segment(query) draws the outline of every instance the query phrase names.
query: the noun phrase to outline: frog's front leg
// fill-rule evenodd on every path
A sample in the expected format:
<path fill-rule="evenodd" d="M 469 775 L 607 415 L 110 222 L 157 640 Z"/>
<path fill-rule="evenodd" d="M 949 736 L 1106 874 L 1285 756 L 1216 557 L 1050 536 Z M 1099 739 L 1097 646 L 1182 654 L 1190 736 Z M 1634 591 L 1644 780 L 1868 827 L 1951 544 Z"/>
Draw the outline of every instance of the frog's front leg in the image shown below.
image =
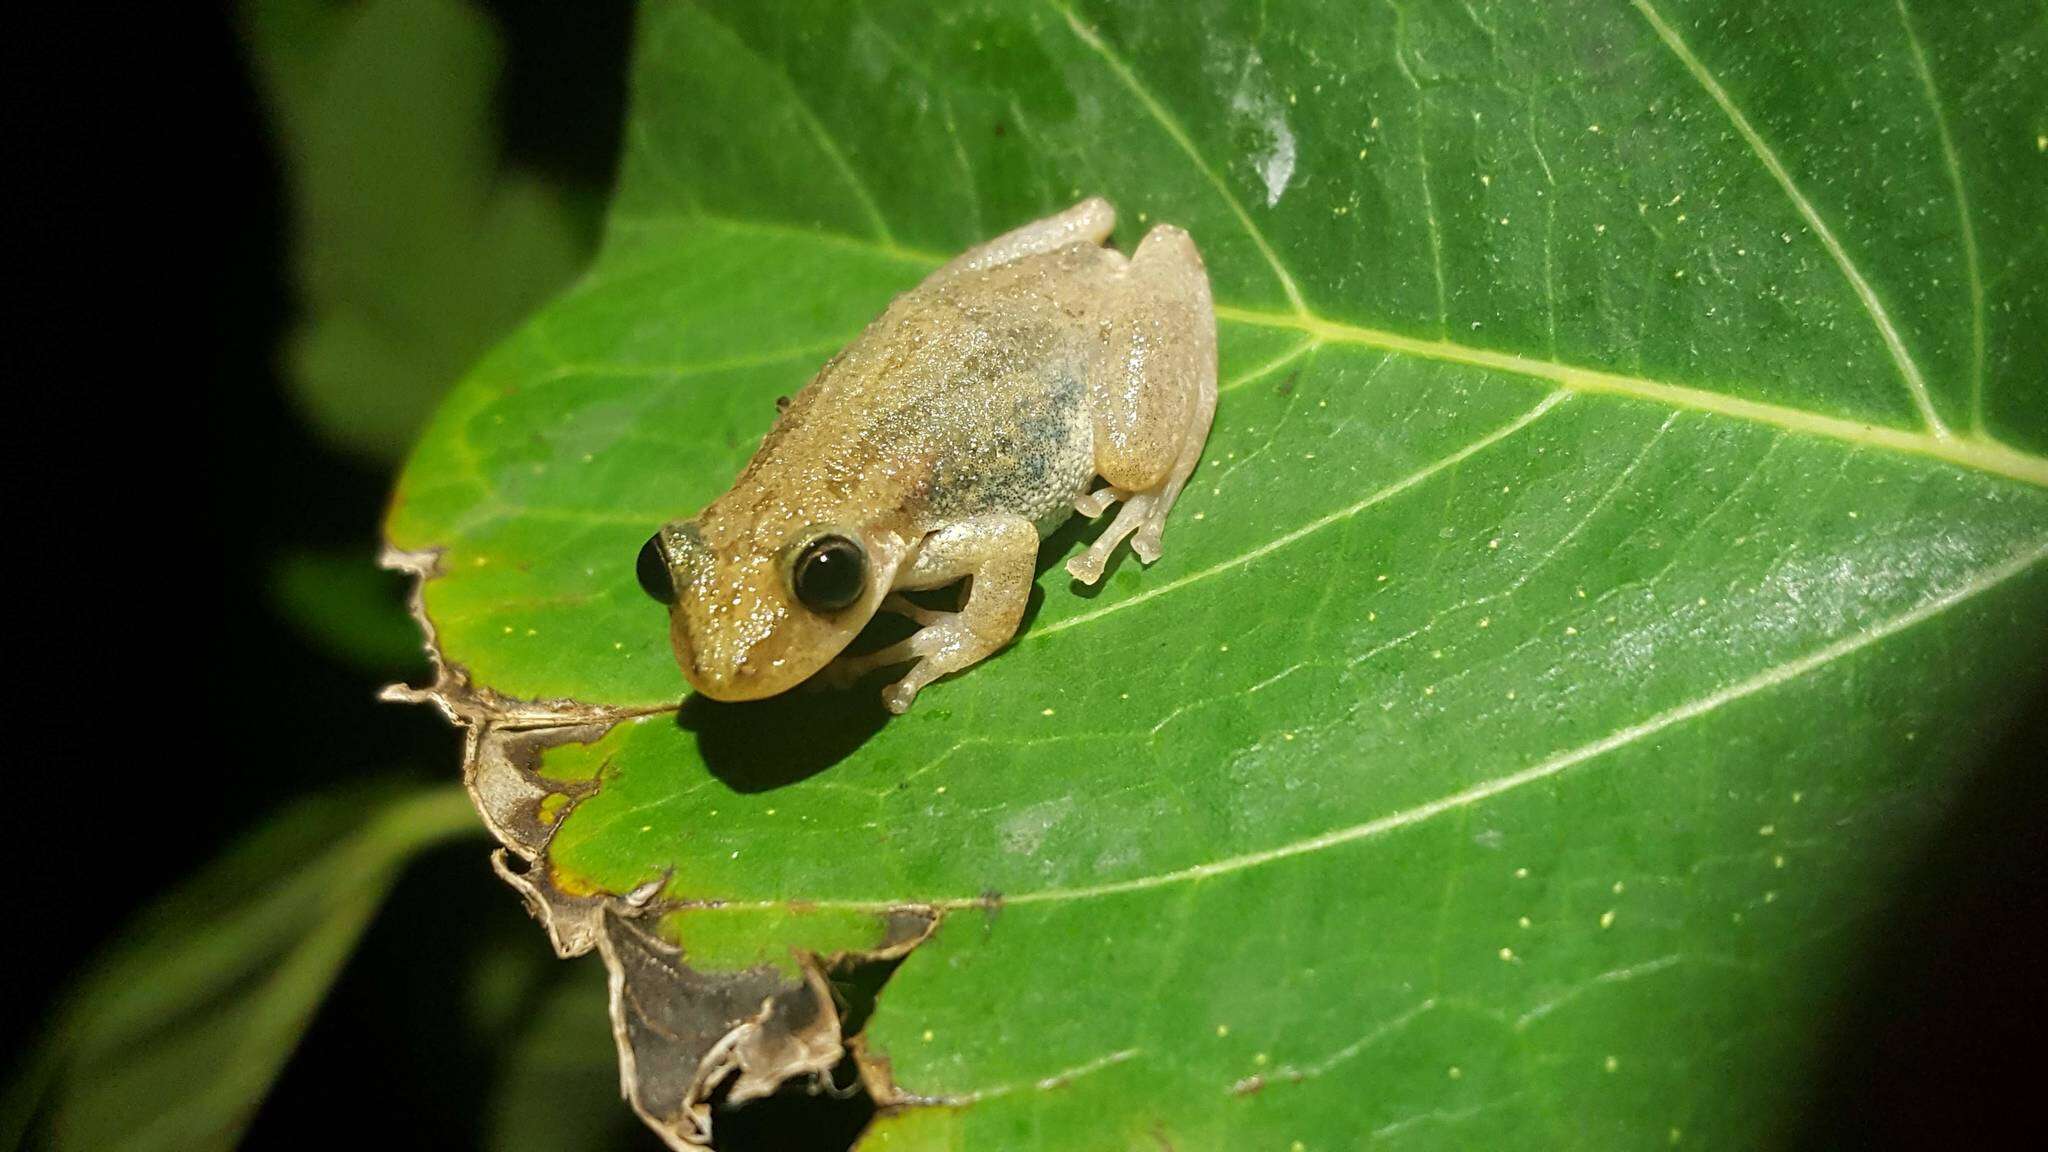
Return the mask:
<path fill-rule="evenodd" d="M 927 535 L 897 573 L 895 590 L 937 589 L 966 577 L 970 580 L 964 604 L 955 612 L 920 611 L 903 613 L 925 625 L 907 639 L 864 657 L 841 657 L 830 670 L 836 678 L 855 678 L 873 669 L 916 660 L 908 674 L 882 691 L 885 705 L 894 713 L 906 712 L 920 689 L 938 678 L 970 666 L 1003 647 L 1015 635 L 1029 597 L 1039 539 L 1034 524 L 1018 515 L 990 514 L 964 520 Z M 889 605 L 897 612 L 910 604 Z"/>
<path fill-rule="evenodd" d="M 1094 424 L 1095 468 L 1109 485 L 1076 500 L 1076 510 L 1093 518 L 1115 501 L 1123 502 L 1115 519 L 1086 552 L 1068 562 L 1069 573 L 1084 583 L 1095 583 L 1116 546 L 1129 536 L 1133 551 L 1148 564 L 1159 557 L 1162 525 L 1200 457 L 1217 404 L 1217 370 L 1214 315 L 1206 273 L 1190 236 L 1176 227 L 1161 225 L 1149 232 L 1120 274 L 1104 319 L 1104 334 L 1090 371 L 1089 397 Z"/>

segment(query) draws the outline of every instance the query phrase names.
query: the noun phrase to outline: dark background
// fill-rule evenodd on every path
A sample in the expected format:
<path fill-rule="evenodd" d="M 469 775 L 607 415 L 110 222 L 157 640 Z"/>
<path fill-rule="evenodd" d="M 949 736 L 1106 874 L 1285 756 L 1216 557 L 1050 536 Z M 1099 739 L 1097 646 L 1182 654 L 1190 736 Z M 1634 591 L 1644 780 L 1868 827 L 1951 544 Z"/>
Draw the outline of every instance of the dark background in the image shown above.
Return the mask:
<path fill-rule="evenodd" d="M 15 431 L 8 486 L 29 540 L 94 557 L 74 581 L 60 565 L 28 568 L 67 585 L 55 599 L 78 623 L 55 658 L 125 698 L 118 720 L 57 701 L 41 721 L 57 752 L 27 759 L 27 770 L 92 781 L 103 734 L 120 733 L 122 803 L 41 843 L 30 826 L 10 832 L 5 856 L 18 926 L 5 946 L 8 995 L 0 999 L 0 1054 L 26 1053 L 63 988 L 130 914 L 263 816 L 311 790 L 387 773 L 450 781 L 458 764 L 458 740 L 436 712 L 374 702 L 379 682 L 420 674 L 416 665 L 377 674 L 329 655 L 279 614 L 265 588 L 273 558 L 289 548 L 354 551 L 370 563 L 391 475 L 327 447 L 301 420 L 279 378 L 278 344 L 294 314 L 288 206 L 276 151 L 229 12 L 202 28 L 179 90 L 198 104 L 177 137 L 184 164 L 152 171 L 206 204 L 175 230 L 195 251 L 178 291 L 204 310 L 190 327 L 204 384 L 204 432 L 154 439 L 179 483 L 139 474 L 118 498 L 92 498 L 101 516 L 54 514 L 44 501 L 101 490 L 105 455 Z M 2031 1109 L 2044 1009 L 2039 939 L 2048 865 L 2048 696 L 2038 690 L 2014 731 L 1964 787 L 1953 819 L 1903 884 L 1832 1036 L 1795 1143 L 1809 1147 L 1923 1146 L 1989 1136 Z M 488 870 L 481 841 L 430 852 L 408 871 L 259 1114 L 247 1148 L 299 1146 L 307 1131 L 391 1149 L 482 1147 L 482 1116 L 506 1037 L 466 1021 L 471 973 L 500 955 L 549 966 L 542 934 Z M 631 14 L 626 3 L 485 2 L 503 33 L 509 66 L 499 96 L 509 160 L 602 198 L 617 152 Z M 136 619 L 136 596 L 166 597 L 169 574 L 107 556 L 163 536 L 177 543 L 175 576 L 197 586 Z M 61 317 L 97 336 L 123 324 L 121 306 L 141 304 L 130 282 L 108 269 L 92 312 Z M 157 89 L 116 67 L 77 112 L 82 121 Z M 162 681 L 135 687 L 91 655 L 127 653 Z M 157 397 L 189 422 L 197 389 L 170 379 Z M 131 540 L 121 510 L 170 504 Z M 25 139 L 58 153 L 63 135 L 53 119 Z M 19 825 L 46 799 L 32 789 L 11 807 Z M 659 1146 L 625 1120 L 617 1147 Z M 202 679 L 185 654 L 206 654 Z"/>

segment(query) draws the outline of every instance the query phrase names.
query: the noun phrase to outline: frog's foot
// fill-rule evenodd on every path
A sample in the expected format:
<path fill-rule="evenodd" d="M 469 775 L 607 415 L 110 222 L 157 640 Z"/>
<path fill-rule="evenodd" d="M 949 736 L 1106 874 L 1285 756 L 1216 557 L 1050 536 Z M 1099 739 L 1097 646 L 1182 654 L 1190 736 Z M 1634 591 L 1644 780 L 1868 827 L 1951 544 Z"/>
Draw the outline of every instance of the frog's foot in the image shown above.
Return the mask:
<path fill-rule="evenodd" d="M 910 708 L 918 692 L 925 686 L 949 672 L 976 662 L 987 652 L 985 646 L 979 645 L 957 613 L 945 613 L 944 618 L 926 626 L 894 648 L 903 649 L 902 657 L 914 658 L 915 662 L 903 678 L 885 687 L 881 694 L 886 708 L 894 714 L 903 714 Z"/>
<path fill-rule="evenodd" d="M 977 662 L 1001 643 L 993 644 L 975 633 L 963 614 L 916 609 L 926 622 L 924 627 L 906 639 L 865 656 L 839 658 L 824 671 L 833 684 L 850 684 L 877 669 L 913 662 L 908 674 L 882 691 L 884 704 L 892 713 L 906 713 L 921 689 L 944 675 Z"/>
<path fill-rule="evenodd" d="M 1158 509 L 1158 493 L 1126 493 L 1116 516 L 1085 552 L 1069 560 L 1067 570 L 1074 579 L 1091 586 L 1098 580 L 1116 549 L 1126 538 L 1132 538 L 1133 551 L 1148 565 L 1159 557 L 1157 521 L 1164 519 L 1164 509 Z M 1141 547 L 1142 534 L 1149 526 L 1151 538 Z"/>
<path fill-rule="evenodd" d="M 962 521 L 927 535 L 899 576 L 899 588 L 935 590 L 969 577 L 958 612 L 928 610 L 897 594 L 886 598 L 883 607 L 923 625 L 915 634 L 873 654 L 834 661 L 834 675 L 855 679 L 874 669 L 915 661 L 906 675 L 881 693 L 890 712 L 905 713 L 923 687 L 946 675 L 971 666 L 1001 648 L 1014 636 L 1029 596 L 1039 537 L 1032 522 L 1015 515 L 991 514 Z"/>
<path fill-rule="evenodd" d="M 874 670 L 920 658 L 921 653 L 912 649 L 907 640 L 861 656 L 839 656 L 813 677 L 820 685 L 833 688 L 848 688 Z M 943 626 L 958 613 L 926 608 L 899 594 L 890 594 L 880 606 L 880 610 L 900 615 L 925 628 Z"/>
<path fill-rule="evenodd" d="M 834 687 L 850 686 L 876 670 L 920 659 L 926 654 L 913 643 L 930 628 L 943 624 L 944 620 L 955 613 L 928 613 L 934 622 L 906 639 L 864 655 L 838 657 L 819 673 L 819 678 Z"/>

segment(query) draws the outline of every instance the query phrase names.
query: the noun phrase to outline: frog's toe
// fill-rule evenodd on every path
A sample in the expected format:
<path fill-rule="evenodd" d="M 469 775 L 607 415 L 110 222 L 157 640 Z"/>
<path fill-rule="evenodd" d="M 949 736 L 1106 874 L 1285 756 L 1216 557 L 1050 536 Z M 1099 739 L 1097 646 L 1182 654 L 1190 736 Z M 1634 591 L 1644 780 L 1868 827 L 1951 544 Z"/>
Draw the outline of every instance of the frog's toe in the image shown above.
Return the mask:
<path fill-rule="evenodd" d="M 1158 560 L 1162 553 L 1162 537 L 1168 506 L 1163 506 L 1155 497 L 1144 521 L 1131 538 L 1132 551 L 1148 566 Z"/>
<path fill-rule="evenodd" d="M 914 702 L 919 689 L 906 679 L 885 687 L 881 694 L 885 707 L 893 714 L 900 715 L 906 713 Z"/>
<path fill-rule="evenodd" d="M 1101 576 L 1104 566 L 1104 559 L 1090 551 L 1074 557 L 1067 562 L 1066 568 L 1072 578 L 1084 584 L 1093 585 Z"/>
<path fill-rule="evenodd" d="M 1148 524 L 1131 538 L 1131 549 L 1145 565 L 1149 565 L 1158 560 L 1162 553 L 1160 529 L 1156 525 Z"/>
<path fill-rule="evenodd" d="M 919 659 L 903 678 L 885 687 L 881 694 L 884 705 L 891 713 L 901 715 L 910 708 L 920 690 L 949 671 L 948 662 L 942 659 L 936 660 L 928 656 Z"/>
<path fill-rule="evenodd" d="M 1112 486 L 1107 486 L 1088 493 L 1076 499 L 1074 506 L 1077 512 L 1085 518 L 1093 519 L 1101 515 L 1111 504 L 1128 498 L 1129 492 Z"/>
<path fill-rule="evenodd" d="M 956 613 L 925 608 L 916 604 L 900 594 L 892 594 L 884 600 L 881 609 L 907 618 L 921 626 L 931 626 L 953 617 Z"/>
<path fill-rule="evenodd" d="M 919 658 L 921 652 L 913 647 L 910 638 L 863 656 L 839 656 L 814 675 L 814 679 L 829 687 L 841 688 L 850 687 L 875 670 Z"/>

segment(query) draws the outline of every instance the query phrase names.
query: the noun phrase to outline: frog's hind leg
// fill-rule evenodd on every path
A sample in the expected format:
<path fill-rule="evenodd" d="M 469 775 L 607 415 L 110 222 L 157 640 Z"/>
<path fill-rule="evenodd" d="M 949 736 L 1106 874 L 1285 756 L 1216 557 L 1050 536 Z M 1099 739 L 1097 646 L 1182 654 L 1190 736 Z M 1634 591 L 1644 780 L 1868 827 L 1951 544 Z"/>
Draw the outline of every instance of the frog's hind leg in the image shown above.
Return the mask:
<path fill-rule="evenodd" d="M 1029 599 L 1039 540 L 1035 526 L 1023 517 L 1009 514 L 990 514 L 967 519 L 928 535 L 896 577 L 895 588 L 906 590 L 934 589 L 968 578 L 967 596 L 957 612 L 925 610 L 895 595 L 883 607 L 913 619 L 924 626 L 901 642 L 862 657 L 843 657 L 830 668 L 831 678 L 842 683 L 878 668 L 915 660 L 907 675 L 883 690 L 884 704 L 895 714 L 907 711 L 920 689 L 944 675 L 964 669 L 1002 648 L 1014 637 Z"/>
<path fill-rule="evenodd" d="M 1105 244 L 1114 227 L 1116 212 L 1106 199 L 1091 196 L 1060 213 L 1022 226 L 966 251 L 931 274 L 926 283 L 936 283 L 964 272 L 986 270 L 1029 256 L 1053 251 L 1077 243 Z"/>
<path fill-rule="evenodd" d="M 1094 422 L 1095 468 L 1109 486 L 1079 497 L 1075 508 L 1086 516 L 1100 515 L 1112 501 L 1123 501 L 1115 518 L 1085 553 L 1068 561 L 1068 571 L 1082 583 L 1095 583 L 1116 547 L 1127 538 L 1142 562 L 1158 559 L 1164 522 L 1200 458 L 1218 401 L 1214 313 L 1206 273 L 1190 236 L 1176 227 L 1161 225 L 1149 232 L 1129 261 L 1104 324 L 1106 334 L 1090 373 L 1090 403 Z"/>

